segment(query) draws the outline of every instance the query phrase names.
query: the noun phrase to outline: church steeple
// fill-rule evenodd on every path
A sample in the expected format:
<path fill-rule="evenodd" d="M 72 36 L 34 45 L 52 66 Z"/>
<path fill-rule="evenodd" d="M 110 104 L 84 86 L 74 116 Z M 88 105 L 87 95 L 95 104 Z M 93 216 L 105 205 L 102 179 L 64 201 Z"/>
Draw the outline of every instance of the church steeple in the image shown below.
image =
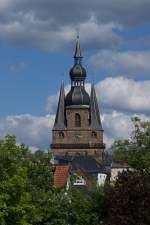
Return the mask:
<path fill-rule="evenodd" d="M 103 131 L 101 123 L 98 105 L 94 85 L 92 85 L 91 90 L 91 95 L 87 94 L 85 87 L 86 71 L 82 65 L 82 55 L 80 45 L 79 36 L 77 36 L 75 47 L 74 55 L 73 56 L 74 60 L 73 65 L 70 71 L 71 86 L 69 91 L 65 96 L 64 85 L 63 83 L 61 84 L 59 100 L 56 115 L 56 117 L 52 133 L 52 141 L 51 148 L 53 152 L 54 156 L 61 158 L 62 157 L 66 157 L 68 160 L 68 156 L 85 156 L 85 160 L 88 156 L 96 158 L 99 161 L 103 159 L 103 152 L 105 147 L 103 143 Z"/>

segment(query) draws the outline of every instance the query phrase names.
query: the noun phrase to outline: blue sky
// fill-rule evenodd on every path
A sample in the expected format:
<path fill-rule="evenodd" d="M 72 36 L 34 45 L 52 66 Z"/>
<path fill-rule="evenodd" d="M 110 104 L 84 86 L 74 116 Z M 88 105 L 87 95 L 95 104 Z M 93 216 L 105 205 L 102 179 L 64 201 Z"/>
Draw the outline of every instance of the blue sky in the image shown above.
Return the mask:
<path fill-rule="evenodd" d="M 5 116 L 9 114 L 15 114 L 30 113 L 36 115 L 41 115 L 45 114 L 45 106 L 48 95 L 53 95 L 59 88 L 62 79 L 66 84 L 70 83 L 69 70 L 73 64 L 74 47 L 68 51 L 53 53 L 48 52 L 36 49 L 24 48 L 13 48 L 4 44 L 0 46 L 0 56 L 1 60 L 0 65 L 1 74 L 0 79 L 0 91 L 1 89 L 0 101 L 2 105 L 0 112 L 0 116 Z M 84 65 L 85 65 L 88 71 L 89 75 L 86 82 L 93 80 L 94 78 L 93 72 L 88 63 L 86 59 L 88 54 L 85 53 Z M 75 45 L 75 39 L 73 43 Z"/>
<path fill-rule="evenodd" d="M 2 138 L 8 133 L 13 133 L 17 135 L 17 142 L 22 142 L 34 148 L 47 148 L 50 142 L 50 135 L 55 115 L 59 88 L 62 78 L 64 81 L 67 89 L 70 82 L 69 75 L 69 70 L 73 64 L 73 58 L 76 34 L 76 29 L 79 28 L 80 32 L 80 39 L 83 57 L 83 63 L 88 73 L 87 83 L 95 82 L 101 113 L 102 120 L 105 132 L 105 141 L 109 147 L 115 138 L 116 139 L 127 137 L 132 126 L 130 122 L 131 117 L 137 115 L 144 119 L 150 119 L 150 13 L 150 1 L 146 0 L 126 1 L 114 0 L 107 2 L 103 0 L 71 1 L 33 0 L 1 0 L 0 3 L 0 138 Z M 86 88 L 90 91 L 89 84 Z"/>

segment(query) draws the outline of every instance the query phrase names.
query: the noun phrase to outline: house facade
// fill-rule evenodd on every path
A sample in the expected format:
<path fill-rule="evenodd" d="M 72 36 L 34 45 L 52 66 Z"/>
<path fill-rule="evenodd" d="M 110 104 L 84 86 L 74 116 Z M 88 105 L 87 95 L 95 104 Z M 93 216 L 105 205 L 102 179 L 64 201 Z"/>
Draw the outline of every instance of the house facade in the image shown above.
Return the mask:
<path fill-rule="evenodd" d="M 124 171 L 132 170 L 134 169 L 130 167 L 127 163 L 121 162 L 112 162 L 111 165 L 111 172 L 110 181 L 116 181 L 116 180 L 118 177 L 119 173 L 122 173 Z"/>

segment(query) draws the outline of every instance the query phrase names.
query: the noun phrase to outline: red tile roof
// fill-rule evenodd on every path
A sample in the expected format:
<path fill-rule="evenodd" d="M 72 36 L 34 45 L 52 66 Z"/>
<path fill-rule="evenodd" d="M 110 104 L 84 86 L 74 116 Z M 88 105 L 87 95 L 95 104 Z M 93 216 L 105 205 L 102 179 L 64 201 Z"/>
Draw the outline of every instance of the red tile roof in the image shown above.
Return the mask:
<path fill-rule="evenodd" d="M 61 188 L 65 186 L 67 182 L 67 180 L 69 175 L 70 167 L 69 165 L 57 165 L 55 168 L 54 174 L 54 178 L 53 183 L 54 187 L 59 188 Z"/>

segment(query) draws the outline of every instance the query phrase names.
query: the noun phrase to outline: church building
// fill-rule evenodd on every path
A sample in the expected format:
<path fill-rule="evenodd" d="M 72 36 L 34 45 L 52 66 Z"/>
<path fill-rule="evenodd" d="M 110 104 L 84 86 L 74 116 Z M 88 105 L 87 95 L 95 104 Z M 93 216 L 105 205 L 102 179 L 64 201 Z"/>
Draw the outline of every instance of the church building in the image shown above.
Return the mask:
<path fill-rule="evenodd" d="M 103 142 L 103 130 L 101 122 L 98 104 L 95 89 L 94 84 L 91 85 L 91 91 L 90 96 L 87 92 L 85 88 L 86 73 L 86 69 L 82 65 L 82 56 L 80 47 L 79 36 L 77 36 L 74 58 L 74 66 L 70 69 L 70 73 L 71 86 L 70 90 L 66 95 L 64 88 L 64 83 L 61 84 L 60 93 L 56 115 L 56 116 L 52 132 L 52 142 L 51 147 L 54 157 L 81 156 L 90 156 L 97 160 L 95 161 L 102 162 L 104 155 L 104 150 L 105 146 Z"/>

